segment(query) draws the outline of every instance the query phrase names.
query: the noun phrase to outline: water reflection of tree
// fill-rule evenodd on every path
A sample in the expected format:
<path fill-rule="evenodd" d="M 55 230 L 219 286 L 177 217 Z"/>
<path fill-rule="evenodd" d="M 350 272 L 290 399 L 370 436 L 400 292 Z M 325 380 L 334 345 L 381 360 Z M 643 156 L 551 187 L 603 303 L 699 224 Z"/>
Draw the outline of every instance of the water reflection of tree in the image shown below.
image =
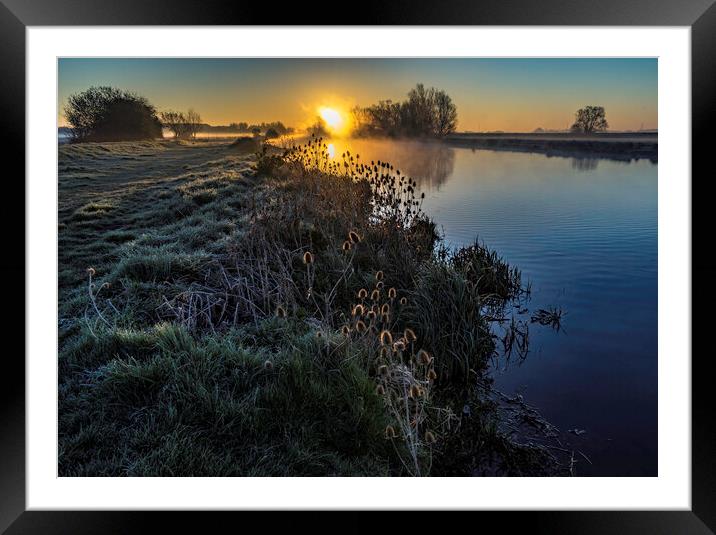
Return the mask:
<path fill-rule="evenodd" d="M 572 158 L 572 168 L 579 171 L 591 171 L 596 169 L 598 164 L 598 158 L 580 157 Z"/>
<path fill-rule="evenodd" d="M 452 174 L 454 170 L 455 153 L 454 149 L 442 143 L 410 143 L 411 147 L 405 147 L 410 153 L 401 158 L 404 172 L 417 181 L 419 186 L 427 186 L 438 190 Z"/>

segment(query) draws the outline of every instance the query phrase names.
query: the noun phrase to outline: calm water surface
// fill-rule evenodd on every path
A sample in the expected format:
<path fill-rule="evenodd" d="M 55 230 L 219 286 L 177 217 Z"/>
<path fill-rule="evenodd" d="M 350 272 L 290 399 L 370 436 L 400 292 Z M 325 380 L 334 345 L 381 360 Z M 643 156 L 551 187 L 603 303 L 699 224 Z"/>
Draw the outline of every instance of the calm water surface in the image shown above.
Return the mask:
<path fill-rule="evenodd" d="M 524 361 L 498 365 L 494 374 L 497 388 L 507 394 L 522 393 L 526 402 L 538 408 L 547 419 L 562 431 L 576 428 L 587 432 L 579 436 L 570 435 L 570 443 L 588 456 L 593 465 L 582 459 L 577 466 L 578 475 L 657 475 L 657 165 L 645 160 L 626 163 L 612 160 L 553 157 L 531 153 L 479 150 L 415 142 L 375 141 L 334 141 L 333 147 L 338 157 L 347 147 L 362 160 L 384 159 L 414 178 L 426 194 L 424 210 L 439 224 L 449 245 L 471 244 L 477 237 L 522 270 L 523 278 L 532 282 L 531 310 L 557 305 L 566 311 L 561 333 L 532 323 L 530 330 L 530 352 Z"/>

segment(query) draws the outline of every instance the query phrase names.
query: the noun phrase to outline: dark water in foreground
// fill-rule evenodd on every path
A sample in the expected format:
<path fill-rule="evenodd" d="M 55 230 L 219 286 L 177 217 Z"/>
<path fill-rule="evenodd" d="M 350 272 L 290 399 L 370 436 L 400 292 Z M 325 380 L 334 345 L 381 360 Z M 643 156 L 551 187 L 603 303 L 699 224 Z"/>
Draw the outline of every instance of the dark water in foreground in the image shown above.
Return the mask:
<path fill-rule="evenodd" d="M 363 161 L 374 159 L 388 160 L 403 172 L 417 179 L 426 196 L 424 209 L 443 229 L 446 241 L 452 245 L 470 244 L 477 236 L 523 272 L 523 278 L 532 282 L 531 310 L 556 305 L 566 310 L 561 333 L 535 324 L 530 325 L 530 352 L 524 361 L 501 362 L 495 372 L 496 386 L 506 394 L 522 393 L 526 402 L 542 411 L 543 416 L 562 431 L 576 428 L 587 431 L 581 436 L 570 435 L 570 443 L 588 456 L 593 465 L 580 458 L 577 475 L 621 476 L 657 474 L 657 165 L 644 160 L 629 163 L 600 159 L 549 157 L 542 154 L 477 150 L 411 142 L 378 141 L 333 142 L 337 157 L 348 148 Z"/>

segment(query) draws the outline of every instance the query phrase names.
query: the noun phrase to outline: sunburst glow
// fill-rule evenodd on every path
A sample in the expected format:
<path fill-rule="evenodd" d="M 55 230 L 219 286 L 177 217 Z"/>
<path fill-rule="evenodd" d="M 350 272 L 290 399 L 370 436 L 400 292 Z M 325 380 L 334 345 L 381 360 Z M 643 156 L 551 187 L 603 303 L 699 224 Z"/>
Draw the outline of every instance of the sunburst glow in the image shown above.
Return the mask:
<path fill-rule="evenodd" d="M 335 108 L 323 106 L 325 107 L 320 107 L 318 111 L 319 115 L 324 122 L 328 130 L 333 134 L 343 134 L 347 129 L 347 116 Z"/>

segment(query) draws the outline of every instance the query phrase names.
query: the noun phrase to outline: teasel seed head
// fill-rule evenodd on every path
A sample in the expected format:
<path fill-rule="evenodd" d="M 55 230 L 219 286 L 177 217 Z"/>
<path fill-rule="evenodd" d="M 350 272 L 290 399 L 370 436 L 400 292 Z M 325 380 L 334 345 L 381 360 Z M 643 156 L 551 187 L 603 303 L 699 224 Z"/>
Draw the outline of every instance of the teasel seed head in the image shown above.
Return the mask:
<path fill-rule="evenodd" d="M 379 270 L 375 275 L 376 280 L 378 281 L 382 281 L 384 274 L 382 270 Z"/>
<path fill-rule="evenodd" d="M 323 338 L 323 334 L 322 331 L 316 331 L 315 335 L 318 340 L 319 338 L 319 340 Z"/>
<path fill-rule="evenodd" d="M 384 376 L 388 376 L 389 372 L 388 367 L 387 365 L 382 365 L 378 367 L 378 371 L 380 375 Z"/>
<path fill-rule="evenodd" d="M 352 245 L 350 241 L 347 240 L 343 242 L 342 246 L 342 250 L 345 252 L 347 252 L 351 250 L 352 249 Z"/>
<path fill-rule="evenodd" d="M 400 304 L 402 305 L 406 305 L 407 303 L 407 298 L 405 297 L 401 297 L 399 301 Z"/>
<path fill-rule="evenodd" d="M 392 346 L 393 342 L 392 334 L 387 330 L 383 330 L 380 334 L 380 341 L 381 345 L 386 346 Z"/>
<path fill-rule="evenodd" d="M 411 343 L 417 340 L 417 337 L 414 331 L 410 328 L 406 328 L 404 331 L 404 337 L 407 343 Z"/>
<path fill-rule="evenodd" d="M 437 380 L 437 375 L 434 369 L 430 369 L 427 374 L 427 379 L 430 381 L 434 381 L 436 378 Z"/>
<path fill-rule="evenodd" d="M 313 255 L 310 251 L 306 251 L 303 256 L 303 260 L 304 264 L 308 265 L 313 263 L 314 259 Z"/>
<path fill-rule="evenodd" d="M 349 335 L 350 333 L 350 328 L 348 325 L 344 325 L 341 330 L 341 333 L 345 336 Z"/>
<path fill-rule="evenodd" d="M 391 300 L 392 299 L 396 298 L 397 294 L 397 290 L 393 287 L 391 287 L 388 291 L 388 296 Z"/>
<path fill-rule="evenodd" d="M 417 354 L 417 362 L 420 364 L 426 365 L 430 363 L 432 360 L 432 358 L 428 352 L 423 349 L 420 349 Z"/>
<path fill-rule="evenodd" d="M 393 439 L 397 437 L 395 430 L 392 425 L 388 425 L 385 429 L 385 435 L 386 439 Z"/>
<path fill-rule="evenodd" d="M 371 292 L 371 300 L 374 301 L 378 301 L 380 297 L 380 291 L 377 289 L 376 289 Z"/>
<path fill-rule="evenodd" d="M 379 355 L 381 359 L 387 359 L 387 358 L 389 355 L 389 351 L 387 346 L 382 346 L 380 349 Z"/>
<path fill-rule="evenodd" d="M 376 283 L 376 289 L 381 290 L 383 289 L 384 285 L 385 284 L 381 281 L 380 281 Z"/>
<path fill-rule="evenodd" d="M 286 311 L 280 304 L 276 309 L 276 316 L 279 318 L 285 318 L 287 315 Z"/>
<path fill-rule="evenodd" d="M 92 267 L 88 267 L 86 271 L 90 276 L 94 276 L 96 272 L 94 268 Z"/>
<path fill-rule="evenodd" d="M 425 434 L 425 441 L 429 444 L 433 444 L 437 442 L 437 440 L 435 436 L 431 431 L 427 431 Z"/>
<path fill-rule="evenodd" d="M 375 320 L 376 316 L 376 314 L 371 310 L 367 312 L 366 317 L 367 319 L 371 321 Z"/>
<path fill-rule="evenodd" d="M 265 370 L 272 370 L 273 368 L 273 364 L 270 360 L 266 360 L 263 366 Z"/>
<path fill-rule="evenodd" d="M 363 289 L 360 289 L 357 295 L 358 299 L 359 299 L 363 300 L 367 298 L 368 294 L 366 289 L 362 288 Z"/>
<path fill-rule="evenodd" d="M 360 320 L 356 323 L 356 331 L 361 334 L 366 332 L 367 328 L 364 322 Z"/>
<path fill-rule="evenodd" d="M 390 307 L 388 303 L 384 303 L 381 308 L 381 310 L 380 312 L 382 316 L 386 316 L 390 314 Z"/>
<path fill-rule="evenodd" d="M 354 231 L 350 231 L 348 235 L 349 240 L 354 243 L 357 244 L 361 242 L 361 238 L 358 233 Z"/>
<path fill-rule="evenodd" d="M 355 305 L 352 311 L 352 316 L 361 316 L 365 313 L 365 309 L 362 304 L 359 304 Z"/>
<path fill-rule="evenodd" d="M 420 397 L 420 389 L 418 385 L 412 384 L 409 390 L 409 397 L 413 399 Z"/>
<path fill-rule="evenodd" d="M 393 345 L 393 349 L 396 351 L 404 351 L 405 349 L 405 343 L 401 340 L 397 340 Z"/>
<path fill-rule="evenodd" d="M 381 396 L 385 394 L 385 389 L 383 385 L 382 384 L 378 384 L 376 388 L 376 394 Z"/>

